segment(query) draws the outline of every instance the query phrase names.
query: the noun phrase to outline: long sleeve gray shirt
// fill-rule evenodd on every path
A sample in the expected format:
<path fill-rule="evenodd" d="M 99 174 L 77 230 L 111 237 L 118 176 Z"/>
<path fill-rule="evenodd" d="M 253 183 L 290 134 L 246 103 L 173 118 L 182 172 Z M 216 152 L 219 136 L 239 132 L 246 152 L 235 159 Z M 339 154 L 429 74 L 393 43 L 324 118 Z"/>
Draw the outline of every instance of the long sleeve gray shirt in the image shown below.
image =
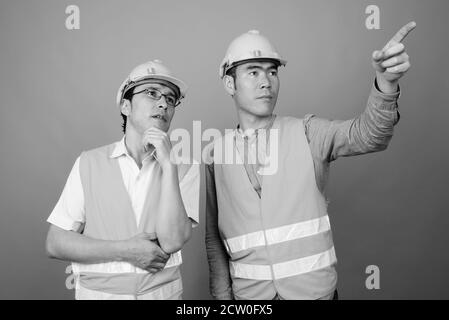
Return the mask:
<path fill-rule="evenodd" d="M 303 120 L 304 129 L 310 148 L 314 164 L 315 175 L 318 188 L 323 194 L 328 180 L 330 163 L 340 157 L 351 156 L 381 151 L 386 149 L 393 134 L 394 126 L 399 120 L 398 104 L 397 103 L 400 93 L 387 94 L 380 92 L 375 81 L 368 99 L 366 108 L 360 116 L 346 121 L 322 119 L 312 115 L 306 115 Z M 214 172 L 214 163 L 206 165 L 206 247 L 209 266 L 210 286 L 211 295 L 217 299 L 233 299 L 232 282 L 230 274 L 228 261 L 229 257 L 223 244 L 218 227 L 218 211 Z"/>

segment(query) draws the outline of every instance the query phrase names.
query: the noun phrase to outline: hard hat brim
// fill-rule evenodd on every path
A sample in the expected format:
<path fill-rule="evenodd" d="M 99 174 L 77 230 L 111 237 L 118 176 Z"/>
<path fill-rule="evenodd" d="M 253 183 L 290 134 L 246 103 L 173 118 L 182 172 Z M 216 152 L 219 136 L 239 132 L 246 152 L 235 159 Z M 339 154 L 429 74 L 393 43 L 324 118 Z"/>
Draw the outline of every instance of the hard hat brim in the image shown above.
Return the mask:
<path fill-rule="evenodd" d="M 221 66 L 220 74 L 221 78 L 223 78 L 229 70 L 243 64 L 255 61 L 271 61 L 275 62 L 280 66 L 285 66 L 287 63 L 287 61 L 283 59 L 279 58 L 265 57 L 249 57 L 251 58 L 239 59 L 229 65 L 225 64 Z"/>
<path fill-rule="evenodd" d="M 146 76 L 132 80 L 127 79 L 123 82 L 118 91 L 116 102 L 119 107 L 124 97 L 125 92 L 132 88 L 142 84 L 148 83 L 152 80 L 162 80 L 172 84 L 178 88 L 180 94 L 179 99 L 184 98 L 187 90 L 187 85 L 181 80 L 174 77 L 164 75 L 152 74 L 153 75 Z M 131 85 L 127 85 L 131 82 Z"/>

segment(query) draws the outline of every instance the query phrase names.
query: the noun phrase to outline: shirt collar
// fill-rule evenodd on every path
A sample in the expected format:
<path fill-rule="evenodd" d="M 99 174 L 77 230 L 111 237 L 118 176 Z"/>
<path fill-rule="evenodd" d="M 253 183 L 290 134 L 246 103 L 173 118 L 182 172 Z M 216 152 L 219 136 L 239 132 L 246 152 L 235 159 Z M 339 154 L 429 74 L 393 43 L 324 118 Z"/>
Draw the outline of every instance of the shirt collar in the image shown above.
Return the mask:
<path fill-rule="evenodd" d="M 127 149 L 125 141 L 125 136 L 123 136 L 123 137 L 120 141 L 116 142 L 113 150 L 110 155 L 110 158 L 117 158 L 123 156 L 127 156 L 132 159 L 132 158 Z M 142 161 L 143 162 L 147 162 L 150 160 L 155 159 L 153 155 L 152 157 L 149 153 Z"/>
<path fill-rule="evenodd" d="M 237 125 L 236 131 L 237 135 L 243 138 L 247 137 L 249 138 L 255 135 L 257 136 L 258 131 L 261 130 L 269 130 L 272 126 L 277 115 L 273 114 L 271 120 L 265 126 L 255 129 L 251 128 L 244 130 L 241 129 L 240 124 Z"/>
<path fill-rule="evenodd" d="M 125 136 L 123 136 L 123 137 L 120 141 L 116 142 L 115 146 L 110 156 L 110 158 L 117 158 L 123 155 L 129 155 L 125 144 Z"/>

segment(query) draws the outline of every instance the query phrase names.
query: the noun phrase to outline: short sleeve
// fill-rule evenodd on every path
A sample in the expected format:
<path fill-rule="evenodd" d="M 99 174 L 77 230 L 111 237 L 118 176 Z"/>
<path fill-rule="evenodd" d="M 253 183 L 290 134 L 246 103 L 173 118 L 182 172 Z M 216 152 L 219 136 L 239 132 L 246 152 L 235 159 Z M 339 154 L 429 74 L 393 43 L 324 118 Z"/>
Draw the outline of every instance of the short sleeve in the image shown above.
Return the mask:
<path fill-rule="evenodd" d="M 180 190 L 185 209 L 188 216 L 193 222 L 193 227 L 196 227 L 199 223 L 199 204 L 200 182 L 200 172 L 198 162 L 191 165 L 188 171 L 184 177 L 180 182 Z"/>
<path fill-rule="evenodd" d="M 83 188 L 81 181 L 79 168 L 80 158 L 78 157 L 75 162 L 66 183 L 61 195 L 56 205 L 46 221 L 65 230 L 79 231 L 84 223 L 85 221 L 85 208 Z"/>

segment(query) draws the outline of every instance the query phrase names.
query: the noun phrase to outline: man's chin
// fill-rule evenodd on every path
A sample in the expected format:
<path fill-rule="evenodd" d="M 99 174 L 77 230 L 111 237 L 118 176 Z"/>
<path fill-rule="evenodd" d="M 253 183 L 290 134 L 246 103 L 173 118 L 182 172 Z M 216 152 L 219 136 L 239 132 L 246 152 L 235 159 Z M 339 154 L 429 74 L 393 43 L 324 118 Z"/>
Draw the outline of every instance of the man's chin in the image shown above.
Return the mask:
<path fill-rule="evenodd" d="M 254 110 L 262 115 L 268 115 L 272 114 L 276 104 L 271 101 L 261 101 L 261 103 L 259 103 L 254 107 L 256 107 Z"/>
<path fill-rule="evenodd" d="M 157 121 L 151 121 L 149 128 L 154 127 L 165 132 L 167 132 L 169 128 L 169 124 L 168 123 L 156 120 Z"/>
<path fill-rule="evenodd" d="M 260 107 L 255 110 L 254 109 L 254 114 L 260 117 L 267 117 L 272 115 L 273 113 L 274 108 L 270 106 L 262 106 L 264 107 Z"/>

